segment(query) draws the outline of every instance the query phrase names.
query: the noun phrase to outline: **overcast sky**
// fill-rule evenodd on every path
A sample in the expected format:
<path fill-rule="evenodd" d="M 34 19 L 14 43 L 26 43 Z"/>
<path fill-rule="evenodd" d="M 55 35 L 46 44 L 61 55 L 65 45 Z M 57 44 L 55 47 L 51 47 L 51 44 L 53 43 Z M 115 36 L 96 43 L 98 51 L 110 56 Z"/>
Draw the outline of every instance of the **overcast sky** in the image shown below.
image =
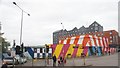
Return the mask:
<path fill-rule="evenodd" d="M 23 37 L 22 41 L 28 46 L 28 45 L 31 46 L 37 45 L 52 44 L 53 42 L 52 33 L 57 30 L 61 30 L 62 28 L 61 21 L 63 24 L 65 29 L 70 30 L 71 30 L 75 27 L 79 28 L 84 25 L 86 27 L 87 27 L 92 23 L 95 21 L 96 21 L 104 27 L 104 30 L 114 30 L 118 31 L 118 1 L 120 0 L 0 0 L 0 21 L 2 24 L 2 32 L 6 33 L 4 35 L 4 37 L 12 44 L 13 39 L 14 40 L 16 40 L 16 43 L 19 44 L 20 29 L 21 17 L 21 10 L 11 2 L 16 2 L 19 6 L 27 12 L 30 13 L 31 16 L 26 16 L 28 15 L 24 13 L 23 24 Z"/>

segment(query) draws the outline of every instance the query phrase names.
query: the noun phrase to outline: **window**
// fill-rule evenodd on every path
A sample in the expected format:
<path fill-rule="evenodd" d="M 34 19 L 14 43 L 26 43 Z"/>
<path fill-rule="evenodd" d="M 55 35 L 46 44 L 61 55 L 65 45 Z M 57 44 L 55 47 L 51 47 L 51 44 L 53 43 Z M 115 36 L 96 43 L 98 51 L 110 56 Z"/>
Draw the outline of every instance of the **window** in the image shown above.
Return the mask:
<path fill-rule="evenodd" d="M 112 40 L 109 41 L 112 43 Z"/>
<path fill-rule="evenodd" d="M 112 37 L 113 36 L 110 36 L 110 40 Z"/>
<path fill-rule="evenodd" d="M 100 36 L 100 34 L 97 35 Z"/>
<path fill-rule="evenodd" d="M 98 24 L 95 24 L 95 26 L 98 26 Z"/>
<path fill-rule="evenodd" d="M 93 29 L 92 27 L 91 29 Z"/>
<path fill-rule="evenodd" d="M 95 27 L 95 30 L 98 30 L 98 27 Z"/>
<path fill-rule="evenodd" d="M 103 36 L 105 34 L 102 33 L 101 35 Z"/>
<path fill-rule="evenodd" d="M 112 32 L 109 33 L 112 34 Z"/>

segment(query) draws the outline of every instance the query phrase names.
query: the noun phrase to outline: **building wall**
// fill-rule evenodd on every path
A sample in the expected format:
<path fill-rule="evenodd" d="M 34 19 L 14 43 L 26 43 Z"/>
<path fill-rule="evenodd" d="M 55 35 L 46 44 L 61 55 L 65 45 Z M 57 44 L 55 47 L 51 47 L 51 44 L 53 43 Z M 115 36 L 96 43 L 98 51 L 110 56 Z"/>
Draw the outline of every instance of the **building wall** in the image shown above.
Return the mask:
<path fill-rule="evenodd" d="M 98 56 L 107 55 L 109 50 L 105 50 L 106 48 L 107 47 L 102 47 L 96 46 L 98 47 L 93 46 L 89 47 L 91 46 L 85 46 L 84 48 L 80 48 L 84 45 L 79 44 L 75 45 L 77 44 L 51 44 L 50 46 L 53 50 L 52 55 L 56 55 L 57 58 L 60 58 L 61 56 L 65 58 L 71 57 L 72 58 L 77 57 L 81 57 L 81 53 L 84 53 L 86 57 L 87 56 L 91 56 L 95 54 Z M 110 48 L 111 55 L 112 53 L 113 55 L 116 51 L 116 48 Z M 73 48 L 76 46 L 78 48 Z"/>
<path fill-rule="evenodd" d="M 117 31 L 113 30 L 109 30 L 107 31 L 99 32 L 95 32 L 94 35 L 104 37 L 108 38 L 109 42 L 109 44 L 114 44 L 118 45 L 119 41 L 118 43 L 119 39 L 119 35 Z"/>
<path fill-rule="evenodd" d="M 76 28 L 78 27 L 73 28 L 72 30 L 68 31 L 65 29 L 66 30 L 61 30 L 54 32 L 53 33 L 53 44 L 58 44 L 59 42 L 59 40 L 68 38 L 69 37 L 75 36 L 78 35 L 82 35 L 91 33 L 96 32 L 102 32 L 103 30 L 103 26 L 102 26 L 95 21 L 88 27 L 85 27 L 83 26 L 78 29 Z"/>

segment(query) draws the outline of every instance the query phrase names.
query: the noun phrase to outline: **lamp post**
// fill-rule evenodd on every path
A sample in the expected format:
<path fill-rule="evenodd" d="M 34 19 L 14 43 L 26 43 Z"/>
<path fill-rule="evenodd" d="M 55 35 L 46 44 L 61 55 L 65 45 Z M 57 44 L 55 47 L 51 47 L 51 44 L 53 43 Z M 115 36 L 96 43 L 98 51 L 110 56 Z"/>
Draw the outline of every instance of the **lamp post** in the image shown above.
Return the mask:
<path fill-rule="evenodd" d="M 20 44 L 21 46 L 22 38 L 22 33 L 23 21 L 23 13 L 25 13 L 29 16 L 31 15 L 25 11 L 19 6 L 18 6 L 16 2 L 13 2 L 13 4 L 17 6 L 22 12 L 21 17 L 21 22 L 20 35 Z"/>
<path fill-rule="evenodd" d="M 14 2 L 12 3 L 19 8 L 22 12 L 21 13 L 21 21 L 20 34 L 20 45 L 22 48 L 21 44 L 22 45 L 21 41 L 22 43 L 22 32 L 23 28 L 22 30 L 23 26 L 23 13 L 25 13 L 29 16 L 31 15 L 25 11 L 18 5 L 16 4 L 18 3 Z M 22 58 L 23 56 L 23 51 L 22 53 Z"/>

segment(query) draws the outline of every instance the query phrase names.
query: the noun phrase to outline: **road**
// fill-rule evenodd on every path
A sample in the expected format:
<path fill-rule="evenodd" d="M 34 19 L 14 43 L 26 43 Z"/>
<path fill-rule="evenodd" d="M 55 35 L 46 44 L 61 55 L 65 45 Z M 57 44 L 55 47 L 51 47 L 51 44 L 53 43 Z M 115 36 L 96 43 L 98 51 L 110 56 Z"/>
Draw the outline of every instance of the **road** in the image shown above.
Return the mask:
<path fill-rule="evenodd" d="M 99 66 L 118 66 L 118 54 L 117 53 L 112 55 L 108 56 L 110 55 L 105 56 L 97 57 L 96 56 L 86 57 L 85 61 L 85 65 Z M 49 60 L 49 64 L 46 65 L 45 62 L 45 60 L 43 59 L 35 59 L 37 60 L 32 60 L 34 61 L 30 60 L 26 63 L 22 65 L 24 66 L 52 66 L 53 62 L 52 64 L 52 59 Z M 67 59 L 67 64 L 66 62 L 65 66 L 84 66 L 84 62 L 83 59 L 79 58 L 70 58 L 72 59 Z M 58 65 L 58 64 L 59 63 L 55 64 Z"/>

